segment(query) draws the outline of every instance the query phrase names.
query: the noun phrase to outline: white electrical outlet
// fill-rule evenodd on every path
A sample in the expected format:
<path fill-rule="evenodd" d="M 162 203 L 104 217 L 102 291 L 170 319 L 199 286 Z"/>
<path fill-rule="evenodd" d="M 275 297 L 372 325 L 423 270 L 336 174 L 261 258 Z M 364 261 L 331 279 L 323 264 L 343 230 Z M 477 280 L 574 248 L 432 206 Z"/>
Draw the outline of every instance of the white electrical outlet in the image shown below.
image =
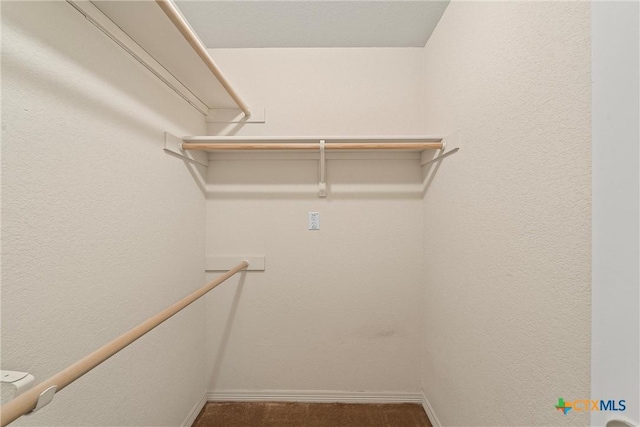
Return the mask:
<path fill-rule="evenodd" d="M 320 229 L 319 218 L 319 212 L 309 212 L 308 221 L 308 230 L 318 230 Z"/>

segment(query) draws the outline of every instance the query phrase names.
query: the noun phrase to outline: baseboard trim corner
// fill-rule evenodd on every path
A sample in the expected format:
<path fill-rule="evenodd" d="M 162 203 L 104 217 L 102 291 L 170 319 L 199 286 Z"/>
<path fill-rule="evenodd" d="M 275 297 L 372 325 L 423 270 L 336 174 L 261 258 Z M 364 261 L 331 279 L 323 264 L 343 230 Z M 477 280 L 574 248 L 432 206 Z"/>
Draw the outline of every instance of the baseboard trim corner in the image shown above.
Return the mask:
<path fill-rule="evenodd" d="M 425 411 L 433 427 L 442 427 L 442 425 L 437 417 L 433 408 L 426 397 L 423 391 L 421 394 L 421 401 L 423 408 Z"/>
<path fill-rule="evenodd" d="M 180 427 L 191 427 L 207 401 L 207 397 L 208 393 L 206 391 L 199 401 L 195 405 L 190 412 L 183 423 L 182 423 Z"/>
<path fill-rule="evenodd" d="M 332 403 L 334 402 L 345 403 L 422 403 L 423 399 L 422 394 L 418 393 L 382 392 L 355 392 L 333 391 L 310 391 L 288 390 L 270 390 L 262 391 L 240 390 L 224 390 L 220 391 L 209 391 L 207 394 L 207 401 L 215 402 L 228 401 L 269 401 L 292 402 L 325 403 Z"/>

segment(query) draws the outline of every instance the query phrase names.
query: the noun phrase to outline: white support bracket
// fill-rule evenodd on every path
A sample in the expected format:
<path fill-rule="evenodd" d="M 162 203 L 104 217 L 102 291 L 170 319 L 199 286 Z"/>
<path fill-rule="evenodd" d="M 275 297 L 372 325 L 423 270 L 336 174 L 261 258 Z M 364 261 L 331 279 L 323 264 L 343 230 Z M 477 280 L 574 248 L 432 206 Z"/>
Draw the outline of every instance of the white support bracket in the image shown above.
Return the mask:
<path fill-rule="evenodd" d="M 326 161 L 325 144 L 325 140 L 320 140 L 319 149 L 320 147 L 319 171 L 320 176 L 319 179 L 319 197 L 325 198 L 327 194 L 326 189 L 325 173 Z"/>
<path fill-rule="evenodd" d="M 208 167 L 208 155 L 206 152 L 198 151 L 187 151 L 182 149 L 183 140 L 167 132 L 164 132 L 164 151 L 177 156 L 187 161 L 203 166 Z"/>
<path fill-rule="evenodd" d="M 35 380 L 34 376 L 26 372 L 16 371 L 2 370 L 0 373 L 0 381 L 4 384 L 9 384 L 15 388 L 15 393 L 14 397 L 16 397 L 32 387 Z"/>
<path fill-rule="evenodd" d="M 421 152 L 421 166 L 425 166 L 440 160 L 453 154 L 459 151 L 459 147 L 454 148 L 448 151 L 446 149 L 448 144 L 459 144 L 460 138 L 460 133 L 461 132 L 457 131 L 442 139 L 442 148 L 437 156 L 431 158 L 432 152 L 425 150 Z"/>
<path fill-rule="evenodd" d="M 14 398 L 28 390 L 34 385 L 35 377 L 27 372 L 2 370 L 0 373 L 0 379 L 3 384 L 10 384 L 16 388 Z M 41 392 L 36 403 L 36 406 L 29 412 L 24 415 L 32 414 L 50 403 L 54 396 L 58 386 L 51 386 Z"/>
<path fill-rule="evenodd" d="M 42 392 L 39 396 L 36 405 L 33 410 L 24 415 L 30 415 L 36 412 L 41 409 L 52 401 L 56 391 L 57 386 L 51 386 Z"/>

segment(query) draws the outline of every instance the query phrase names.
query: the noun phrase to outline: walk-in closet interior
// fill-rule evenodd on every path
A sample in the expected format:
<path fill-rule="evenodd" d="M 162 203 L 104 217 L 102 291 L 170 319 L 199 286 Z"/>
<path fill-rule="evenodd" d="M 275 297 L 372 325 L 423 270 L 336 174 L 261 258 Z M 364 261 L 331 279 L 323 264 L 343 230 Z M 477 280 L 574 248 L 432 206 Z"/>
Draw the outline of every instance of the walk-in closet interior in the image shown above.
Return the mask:
<path fill-rule="evenodd" d="M 638 370 L 638 2 L 508 1 L 55 1 L 1 1 L 2 202 L 1 343 L 3 426 L 191 426 L 207 401 L 414 403 L 421 405 L 433 426 L 637 426 L 640 421 Z M 598 399 L 627 402 L 625 411 L 563 410 L 562 402 Z"/>

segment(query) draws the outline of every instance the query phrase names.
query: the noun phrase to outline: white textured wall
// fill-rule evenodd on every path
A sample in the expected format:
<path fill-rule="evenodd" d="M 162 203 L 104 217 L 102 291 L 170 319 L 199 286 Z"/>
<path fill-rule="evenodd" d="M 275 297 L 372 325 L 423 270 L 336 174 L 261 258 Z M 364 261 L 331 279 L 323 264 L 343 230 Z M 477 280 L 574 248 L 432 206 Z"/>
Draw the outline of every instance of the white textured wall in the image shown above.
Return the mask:
<path fill-rule="evenodd" d="M 559 399 L 588 399 L 590 391 L 590 113 L 590 4 L 573 2 L 452 2 L 424 50 L 424 126 L 434 132 L 462 131 L 461 151 L 443 161 L 425 197 L 425 274 L 421 283 L 424 287 L 423 390 L 442 425 L 486 426 L 491 425 L 587 425 L 588 413 L 563 415 L 553 407 Z"/>
<path fill-rule="evenodd" d="M 237 290 L 232 286 L 220 287 L 208 301 L 209 364 L 213 371 L 210 389 L 220 393 L 236 390 L 267 395 L 269 391 L 328 392 L 371 392 L 391 396 L 395 393 L 419 392 L 421 211 L 420 170 L 416 160 L 328 160 L 329 197 L 320 200 L 317 195 L 317 160 L 281 160 L 213 161 L 208 174 L 207 247 L 208 254 L 266 255 L 267 271 L 248 273 L 244 284 Z M 420 131 L 419 97 L 421 49 L 265 49 L 261 50 L 214 50 L 213 56 L 253 106 L 261 104 L 267 107 L 267 124 L 226 129 L 210 128 L 240 134 L 298 135 L 414 134 Z M 321 231 L 307 231 L 307 212 L 320 211 Z"/>
<path fill-rule="evenodd" d="M 593 181 L 592 337 L 591 396 L 597 399 L 626 400 L 625 412 L 592 412 L 591 419 L 592 426 L 603 426 L 613 418 L 625 418 L 635 425 L 640 424 L 640 343 L 639 234 L 639 138 L 640 134 L 639 49 L 640 4 L 636 2 L 592 2 L 592 61 L 593 99 L 592 119 Z"/>
<path fill-rule="evenodd" d="M 65 2 L 2 2 L 2 369 L 28 370 L 42 381 L 203 284 L 205 204 L 203 195 L 183 162 L 162 152 L 162 132 L 167 130 L 177 134 L 205 132 L 203 118 Z M 33 416 L 21 418 L 15 425 L 180 426 L 205 391 L 204 366 L 204 304 L 198 302 L 55 396 L 51 404 Z"/>
<path fill-rule="evenodd" d="M 210 53 L 242 95 L 251 106 L 266 108 L 267 120 L 265 124 L 232 125 L 226 126 L 209 124 L 210 134 L 265 135 L 363 135 L 414 134 L 421 131 L 421 99 L 417 92 L 422 85 L 419 70 L 421 48 L 292 48 L 264 49 L 210 49 Z"/>

